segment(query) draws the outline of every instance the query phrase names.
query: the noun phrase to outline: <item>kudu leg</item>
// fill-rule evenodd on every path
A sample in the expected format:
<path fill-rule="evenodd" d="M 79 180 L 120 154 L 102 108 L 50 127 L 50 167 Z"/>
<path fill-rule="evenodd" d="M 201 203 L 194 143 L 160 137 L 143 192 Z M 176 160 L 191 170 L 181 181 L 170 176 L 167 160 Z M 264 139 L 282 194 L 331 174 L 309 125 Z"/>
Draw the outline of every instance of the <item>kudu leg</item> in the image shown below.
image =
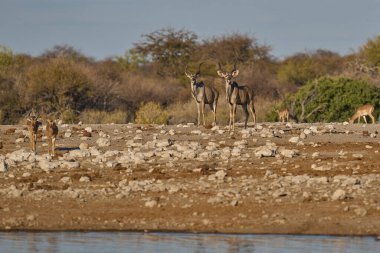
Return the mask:
<path fill-rule="evenodd" d="M 245 114 L 245 120 L 244 129 L 248 128 L 247 127 L 247 125 L 249 114 L 248 110 L 247 105 L 242 105 L 243 110 Z"/>
<path fill-rule="evenodd" d="M 202 111 L 202 115 L 203 121 L 203 126 L 207 125 L 205 123 L 205 117 L 204 113 L 205 109 L 205 105 L 203 102 L 201 107 Z"/>
<path fill-rule="evenodd" d="M 200 103 L 197 103 L 198 117 L 197 121 L 197 125 L 200 126 L 200 119 L 201 111 L 200 113 L 201 108 L 199 107 L 201 107 Z"/>
<path fill-rule="evenodd" d="M 229 105 L 230 110 L 229 121 L 229 131 L 231 131 L 233 116 L 233 106 L 231 105 Z"/>
<path fill-rule="evenodd" d="M 234 131 L 234 128 L 235 118 L 237 105 L 235 104 L 233 104 L 232 115 L 232 131 Z"/>
<path fill-rule="evenodd" d="M 52 155 L 55 156 L 55 145 L 56 139 L 53 137 L 51 141 L 51 147 Z"/>
<path fill-rule="evenodd" d="M 256 115 L 255 110 L 252 104 L 251 106 L 250 104 L 249 109 L 250 110 L 253 120 L 253 126 L 256 127 Z"/>
<path fill-rule="evenodd" d="M 364 114 L 363 118 L 366 125 L 367 123 L 366 116 Z"/>

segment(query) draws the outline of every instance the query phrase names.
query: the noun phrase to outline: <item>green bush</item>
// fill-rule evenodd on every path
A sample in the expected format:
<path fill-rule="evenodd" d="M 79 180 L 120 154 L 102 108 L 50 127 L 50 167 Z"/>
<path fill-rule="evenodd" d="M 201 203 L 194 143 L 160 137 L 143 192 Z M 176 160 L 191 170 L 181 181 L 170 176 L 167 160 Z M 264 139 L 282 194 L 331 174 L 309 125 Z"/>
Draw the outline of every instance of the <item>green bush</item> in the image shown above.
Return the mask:
<path fill-rule="evenodd" d="M 380 88 L 372 85 L 364 80 L 355 80 L 341 77 L 337 78 L 331 78 L 325 77 L 310 82 L 299 90 L 295 94 L 288 97 L 283 101 L 281 105 L 293 106 L 295 116 L 302 122 L 322 122 L 347 121 L 349 117 L 353 114 L 357 107 L 366 103 L 370 103 L 375 106 L 375 110 L 379 107 L 380 95 Z M 274 110 L 267 114 L 267 118 L 270 118 L 274 111 Z M 304 110 L 301 109 L 303 104 Z"/>
<path fill-rule="evenodd" d="M 111 112 L 95 110 L 86 110 L 80 114 L 80 119 L 83 123 L 90 124 L 106 124 L 108 123 L 123 124 L 127 123 L 128 115 L 128 113 L 124 111 L 119 110 Z"/>
<path fill-rule="evenodd" d="M 145 104 L 142 104 L 136 113 L 136 117 L 135 122 L 139 124 L 167 124 L 169 119 L 169 118 L 168 114 L 164 111 L 158 103 L 153 102 L 149 102 Z"/>

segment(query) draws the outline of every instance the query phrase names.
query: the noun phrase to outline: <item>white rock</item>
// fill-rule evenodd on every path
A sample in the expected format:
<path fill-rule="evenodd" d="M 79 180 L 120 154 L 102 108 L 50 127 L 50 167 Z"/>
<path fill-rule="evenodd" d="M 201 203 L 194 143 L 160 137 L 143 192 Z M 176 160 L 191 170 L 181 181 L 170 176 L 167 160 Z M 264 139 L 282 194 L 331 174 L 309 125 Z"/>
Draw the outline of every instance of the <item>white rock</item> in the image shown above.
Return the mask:
<path fill-rule="evenodd" d="M 289 142 L 294 143 L 298 143 L 300 138 L 301 137 L 295 136 L 297 137 L 291 137 L 289 140 Z"/>
<path fill-rule="evenodd" d="M 80 176 L 79 182 L 90 182 L 91 181 L 89 177 L 87 176 L 82 176 L 81 178 Z"/>
<path fill-rule="evenodd" d="M 85 130 L 86 131 L 89 133 L 92 133 L 92 128 L 90 127 L 86 127 Z"/>
<path fill-rule="evenodd" d="M 299 151 L 297 150 L 281 149 L 279 149 L 279 151 L 280 155 L 285 156 L 283 157 L 291 158 L 299 154 Z"/>
<path fill-rule="evenodd" d="M 84 142 L 82 142 L 81 144 L 80 142 L 79 148 L 80 150 L 84 150 L 89 148 L 89 144 Z"/>
<path fill-rule="evenodd" d="M 322 166 L 317 166 L 316 164 L 312 164 L 311 167 L 312 170 L 319 171 L 328 171 L 332 169 L 332 166 L 328 164 L 320 165 Z"/>
<path fill-rule="evenodd" d="M 222 179 L 223 181 L 227 174 L 224 170 L 220 170 L 215 173 L 215 177 L 216 179 L 221 181 Z"/>
<path fill-rule="evenodd" d="M 275 156 L 277 151 L 277 147 L 273 146 L 271 146 L 265 145 L 267 146 L 263 146 L 255 148 L 254 151 L 256 157 L 273 157 Z"/>
<path fill-rule="evenodd" d="M 151 200 L 146 202 L 145 201 L 145 206 L 151 208 L 155 207 L 158 203 L 156 200 Z"/>
<path fill-rule="evenodd" d="M 341 189 L 337 189 L 333 194 L 331 197 L 331 198 L 333 201 L 338 200 L 342 200 L 346 198 L 346 193 L 345 191 Z"/>
<path fill-rule="evenodd" d="M 72 181 L 70 177 L 66 176 L 64 178 L 63 176 L 60 180 L 60 182 L 67 184 L 65 183 L 71 183 Z"/>
<path fill-rule="evenodd" d="M 3 157 L 2 159 L 0 156 L 0 172 L 7 172 L 9 168 L 8 169 L 8 165 L 5 161 L 5 158 Z"/>
<path fill-rule="evenodd" d="M 27 172 L 26 172 L 22 174 L 22 177 L 30 177 L 31 175 L 31 173 Z"/>
<path fill-rule="evenodd" d="M 110 146 L 111 144 L 110 139 L 101 137 L 102 138 L 99 138 L 96 142 L 96 143 L 99 147 L 103 147 Z"/>
<path fill-rule="evenodd" d="M 15 141 L 15 143 L 23 143 L 25 141 L 24 138 L 17 138 Z"/>

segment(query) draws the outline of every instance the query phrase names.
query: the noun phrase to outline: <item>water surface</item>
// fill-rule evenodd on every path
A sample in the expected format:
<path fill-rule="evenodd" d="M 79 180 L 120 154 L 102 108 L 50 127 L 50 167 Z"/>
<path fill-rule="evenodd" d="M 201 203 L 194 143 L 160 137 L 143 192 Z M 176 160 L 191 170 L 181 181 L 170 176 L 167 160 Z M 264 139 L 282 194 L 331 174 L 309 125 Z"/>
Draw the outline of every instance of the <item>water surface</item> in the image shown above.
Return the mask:
<path fill-rule="evenodd" d="M 169 252 L 188 253 L 202 252 L 219 253 L 240 253 L 257 252 L 264 253 L 281 252 L 285 253 L 296 252 L 307 252 L 311 253 L 315 252 L 348 253 L 380 252 L 380 242 L 371 237 L 350 237 L 316 236 L 272 235 L 245 235 L 211 234 L 173 233 L 142 233 L 120 232 L 46 232 L 42 233 L 22 232 L 0 232 L 0 253 L 35 253 L 39 252 L 56 253 L 71 253 L 75 252 L 82 253 L 125 252 L 139 252 L 152 253 L 160 252 L 165 253 Z"/>

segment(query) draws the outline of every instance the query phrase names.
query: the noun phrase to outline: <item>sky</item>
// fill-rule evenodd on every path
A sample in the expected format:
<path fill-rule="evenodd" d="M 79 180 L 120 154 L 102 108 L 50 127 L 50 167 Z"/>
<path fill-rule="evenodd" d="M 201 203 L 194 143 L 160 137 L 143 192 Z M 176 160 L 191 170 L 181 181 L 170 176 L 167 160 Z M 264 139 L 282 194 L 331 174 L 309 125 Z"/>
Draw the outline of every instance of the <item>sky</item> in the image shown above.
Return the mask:
<path fill-rule="evenodd" d="M 37 56 L 57 45 L 69 45 L 86 55 L 98 60 L 123 55 L 137 43 L 143 41 L 143 35 L 165 28 L 185 29 L 198 35 L 200 41 L 220 36 L 238 33 L 255 37 L 259 43 L 272 46 L 271 54 L 280 59 L 296 53 L 319 49 L 331 50 L 343 55 L 357 51 L 368 40 L 380 35 L 380 0 L 0 0 L 0 45 L 11 48 L 15 53 L 24 53 Z"/>

